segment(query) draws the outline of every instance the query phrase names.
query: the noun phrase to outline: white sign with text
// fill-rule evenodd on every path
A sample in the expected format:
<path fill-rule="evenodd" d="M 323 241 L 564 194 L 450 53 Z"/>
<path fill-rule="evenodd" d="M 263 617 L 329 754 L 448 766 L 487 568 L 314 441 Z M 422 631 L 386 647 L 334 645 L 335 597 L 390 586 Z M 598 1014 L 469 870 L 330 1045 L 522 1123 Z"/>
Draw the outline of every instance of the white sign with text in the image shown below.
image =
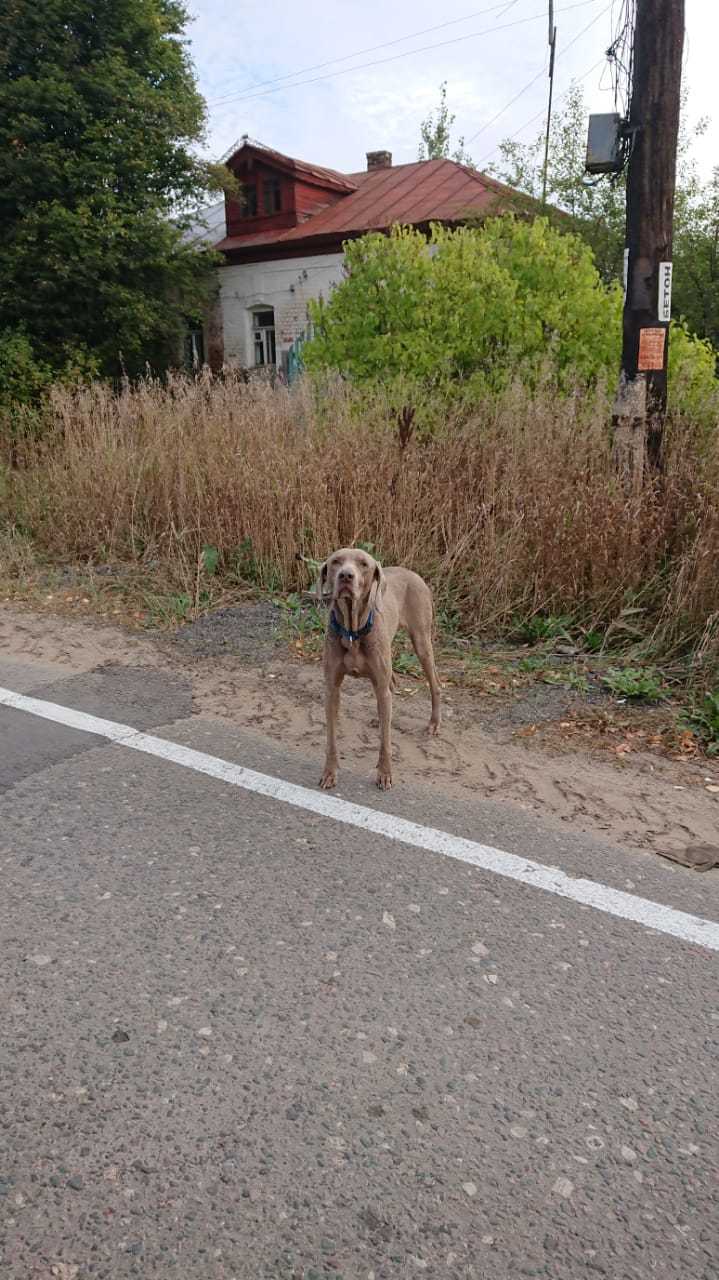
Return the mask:
<path fill-rule="evenodd" d="M 671 316 L 672 273 L 674 265 L 670 262 L 661 262 L 659 266 L 658 285 L 658 318 L 660 322 L 669 323 Z"/>

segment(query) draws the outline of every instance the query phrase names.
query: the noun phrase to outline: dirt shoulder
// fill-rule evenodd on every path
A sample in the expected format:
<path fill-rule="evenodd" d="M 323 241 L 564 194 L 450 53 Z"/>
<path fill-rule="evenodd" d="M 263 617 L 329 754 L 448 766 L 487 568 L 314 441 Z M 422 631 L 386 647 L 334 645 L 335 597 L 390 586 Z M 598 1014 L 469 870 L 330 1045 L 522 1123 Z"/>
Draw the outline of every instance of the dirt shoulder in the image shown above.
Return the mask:
<path fill-rule="evenodd" d="M 541 814 L 544 819 L 603 836 L 620 845 L 655 851 L 678 850 L 694 842 L 717 843 L 719 822 L 719 765 L 704 759 L 686 759 L 650 747 L 664 743 L 657 713 L 616 714 L 612 707 L 552 685 L 513 683 L 502 666 L 489 663 L 482 688 L 462 688 L 449 662 L 439 662 L 444 682 L 444 723 L 438 739 L 425 737 L 430 702 L 424 682 L 403 674 L 395 703 L 395 784 L 417 779 L 449 796 L 479 795 Z M 140 632 L 78 616 L 65 616 L 6 603 L 0 606 L 0 658 L 24 664 L 57 664 L 71 673 L 90 671 L 104 664 L 157 667 L 183 674 L 192 684 L 194 714 L 248 727 L 283 746 L 317 758 L 319 776 L 323 747 L 321 672 L 315 656 L 302 656 L 302 645 L 288 639 L 278 611 L 268 603 L 222 609 L 172 633 Z M 364 682 L 344 683 L 340 754 L 346 763 L 371 781 L 376 755 L 376 717 L 371 688 Z"/>

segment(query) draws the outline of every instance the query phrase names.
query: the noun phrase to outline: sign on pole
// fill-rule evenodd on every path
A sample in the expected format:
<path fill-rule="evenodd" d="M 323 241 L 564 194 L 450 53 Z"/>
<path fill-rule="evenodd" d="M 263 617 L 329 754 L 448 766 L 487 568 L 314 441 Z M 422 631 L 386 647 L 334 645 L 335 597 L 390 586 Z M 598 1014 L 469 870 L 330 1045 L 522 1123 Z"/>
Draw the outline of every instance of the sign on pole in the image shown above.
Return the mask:
<path fill-rule="evenodd" d="M 658 320 L 667 324 L 671 318 L 672 275 L 673 267 L 672 262 L 660 262 L 658 276 Z"/>

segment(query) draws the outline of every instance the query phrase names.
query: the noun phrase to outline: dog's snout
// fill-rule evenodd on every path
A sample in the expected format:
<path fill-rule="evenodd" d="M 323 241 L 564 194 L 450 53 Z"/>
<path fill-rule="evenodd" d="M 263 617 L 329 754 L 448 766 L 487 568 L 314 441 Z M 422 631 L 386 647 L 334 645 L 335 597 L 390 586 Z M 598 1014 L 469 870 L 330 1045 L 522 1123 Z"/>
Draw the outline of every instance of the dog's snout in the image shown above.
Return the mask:
<path fill-rule="evenodd" d="M 349 568 L 342 568 L 339 572 L 339 579 L 342 581 L 352 581 L 354 577 L 354 573 L 353 569 Z"/>

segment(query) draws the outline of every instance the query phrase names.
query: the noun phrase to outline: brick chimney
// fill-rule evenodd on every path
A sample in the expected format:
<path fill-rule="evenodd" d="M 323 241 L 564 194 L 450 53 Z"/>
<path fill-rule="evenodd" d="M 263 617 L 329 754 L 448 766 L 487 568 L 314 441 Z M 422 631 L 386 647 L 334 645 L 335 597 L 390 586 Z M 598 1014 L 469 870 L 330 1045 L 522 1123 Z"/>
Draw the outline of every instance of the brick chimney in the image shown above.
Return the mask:
<path fill-rule="evenodd" d="M 376 169 L 392 167 L 392 153 L 385 150 L 366 152 L 367 170 L 371 171 Z"/>

